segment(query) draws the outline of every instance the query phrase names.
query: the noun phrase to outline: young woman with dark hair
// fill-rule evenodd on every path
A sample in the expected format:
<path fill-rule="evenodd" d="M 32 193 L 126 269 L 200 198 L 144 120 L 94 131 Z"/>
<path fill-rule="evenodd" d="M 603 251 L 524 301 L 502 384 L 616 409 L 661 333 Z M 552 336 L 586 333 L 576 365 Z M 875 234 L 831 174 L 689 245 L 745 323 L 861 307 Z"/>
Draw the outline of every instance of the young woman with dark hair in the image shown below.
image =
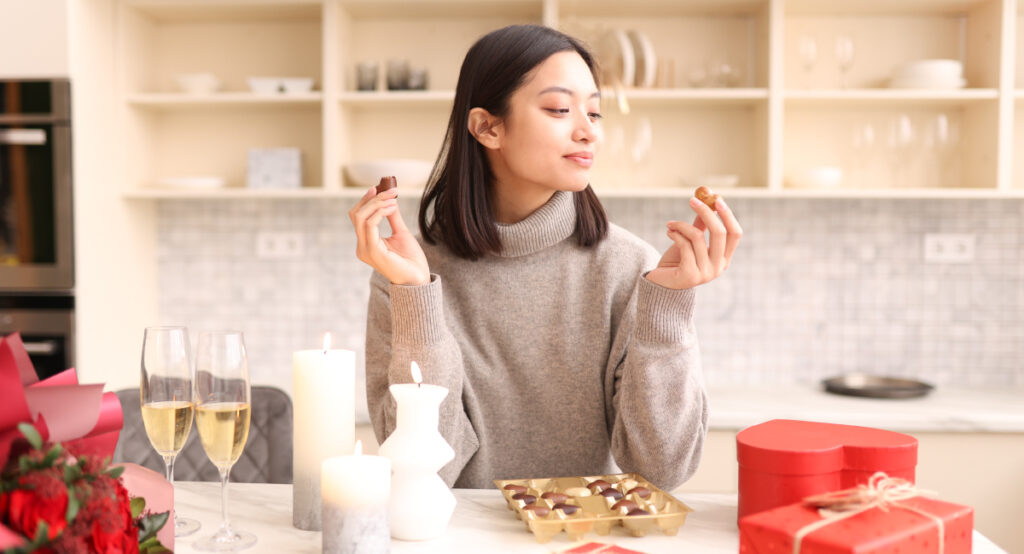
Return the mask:
<path fill-rule="evenodd" d="M 416 360 L 426 381 L 445 386 L 450 391 L 440 410 L 440 430 L 457 454 L 440 472 L 450 486 L 479 488 L 493 487 L 492 479 L 601 474 L 618 470 L 638 472 L 662 488 L 672 489 L 693 474 L 700 459 L 709 416 L 693 319 L 694 287 L 716 278 L 728 265 L 742 233 L 739 224 L 722 199 L 712 209 L 691 197 L 694 222 L 667 221 L 670 244 L 664 254 L 608 220 L 589 182 L 590 169 L 602 140 L 598 75 L 593 57 L 577 39 L 537 24 L 497 29 L 478 40 L 469 50 L 462 65 L 444 143 L 420 206 L 418 238 L 410 232 L 397 208 L 397 189 L 367 192 L 349 213 L 358 237 L 357 257 L 373 267 L 366 339 L 367 399 L 376 436 L 382 442 L 395 427 L 395 405 L 387 386 L 411 381 L 410 362 Z M 382 238 L 377 225 L 386 218 L 393 234 Z"/>

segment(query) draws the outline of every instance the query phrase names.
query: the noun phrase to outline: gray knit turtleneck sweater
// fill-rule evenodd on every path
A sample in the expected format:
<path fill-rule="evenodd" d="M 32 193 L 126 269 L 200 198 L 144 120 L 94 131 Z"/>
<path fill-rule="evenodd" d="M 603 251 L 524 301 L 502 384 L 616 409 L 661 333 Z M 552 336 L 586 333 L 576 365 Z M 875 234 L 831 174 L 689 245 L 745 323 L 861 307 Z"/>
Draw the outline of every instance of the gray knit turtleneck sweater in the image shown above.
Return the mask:
<path fill-rule="evenodd" d="M 503 254 L 470 261 L 456 257 L 442 245 L 430 245 L 421 240 L 432 274 L 430 283 L 422 286 L 394 286 L 376 271 L 371 278 L 366 346 L 367 399 L 376 436 L 382 442 L 395 427 L 395 403 L 388 390 L 390 384 L 411 382 L 410 361 L 419 363 L 425 382 L 446 386 L 450 391 L 440 410 L 440 431 L 457 454 L 439 473 L 450 486 L 474 488 L 493 488 L 493 479 L 605 474 L 620 470 L 637 472 L 658 486 L 670 491 L 691 476 L 698 466 L 707 427 L 708 409 L 692 316 L 694 290 L 670 290 L 649 282 L 642 276 L 656 265 L 659 255 L 653 247 L 621 228 L 611 224 L 608 236 L 593 248 L 578 247 L 574 236 L 575 212 L 571 193 L 557 191 L 550 201 L 519 223 L 498 226 Z"/>

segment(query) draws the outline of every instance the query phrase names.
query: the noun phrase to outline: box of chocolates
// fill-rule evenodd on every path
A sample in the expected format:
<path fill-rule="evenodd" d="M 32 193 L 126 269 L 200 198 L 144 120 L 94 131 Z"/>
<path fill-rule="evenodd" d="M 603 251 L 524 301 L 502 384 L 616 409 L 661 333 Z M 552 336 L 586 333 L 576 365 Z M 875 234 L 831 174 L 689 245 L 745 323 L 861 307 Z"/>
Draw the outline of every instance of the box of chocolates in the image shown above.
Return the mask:
<path fill-rule="evenodd" d="M 640 537 L 657 530 L 668 535 L 676 535 L 692 508 L 658 488 L 636 473 L 621 474 L 593 476 L 502 480 L 493 481 L 503 494 L 508 506 L 540 543 L 548 542 L 552 537 L 564 531 L 572 541 L 578 541 L 590 531 L 603 536 L 609 534 L 614 526 L 622 526 L 630 534 Z"/>

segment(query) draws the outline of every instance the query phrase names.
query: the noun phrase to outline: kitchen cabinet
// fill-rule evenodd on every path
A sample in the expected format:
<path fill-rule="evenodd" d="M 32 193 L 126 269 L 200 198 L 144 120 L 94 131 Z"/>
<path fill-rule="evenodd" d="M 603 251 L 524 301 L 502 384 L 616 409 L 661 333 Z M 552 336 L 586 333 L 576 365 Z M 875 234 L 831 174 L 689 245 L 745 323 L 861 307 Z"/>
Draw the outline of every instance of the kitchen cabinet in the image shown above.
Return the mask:
<path fill-rule="evenodd" d="M 652 88 L 624 87 L 610 78 L 603 84 L 606 142 L 602 163 L 595 166 L 594 185 L 604 196 L 683 197 L 702 176 L 734 174 L 740 183 L 729 196 L 966 197 L 1024 197 L 1024 171 L 1012 162 L 1024 147 L 1024 127 L 1014 110 L 1024 99 L 1024 78 L 1015 29 L 1024 19 L 1024 0 L 919 0 L 844 2 L 830 0 L 644 0 L 625 4 L 609 0 L 444 0 L 425 2 L 322 0 L 122 0 L 118 6 L 119 95 L 125 116 L 120 129 L 135 161 L 119 176 L 121 189 L 128 198 L 358 197 L 363 191 L 346 187 L 342 167 L 352 161 L 379 158 L 434 159 L 441 143 L 462 56 L 475 39 L 491 29 L 514 23 L 540 23 L 566 30 L 604 52 L 611 31 L 637 29 L 648 37 L 656 55 L 657 77 Z M 245 151 L 250 147 L 298 146 L 304 154 L 304 187 L 300 190 L 244 190 Z M 967 87 L 948 89 L 887 89 L 887 81 L 904 63 L 927 58 L 962 59 Z M 355 64 L 375 60 L 383 73 L 393 57 L 429 71 L 429 91 L 355 91 Z M 313 76 L 316 92 L 297 95 L 258 96 L 248 91 L 246 76 Z M 229 185 L 223 190 L 154 189 L 158 178 L 185 174 L 222 175 Z M 224 83 L 223 91 L 197 95 L 175 92 L 174 75 L 194 71 L 212 71 Z M 796 175 L 818 165 L 842 169 L 841 187 L 801 187 Z M 852 63 L 840 67 L 837 46 L 843 40 Z"/>

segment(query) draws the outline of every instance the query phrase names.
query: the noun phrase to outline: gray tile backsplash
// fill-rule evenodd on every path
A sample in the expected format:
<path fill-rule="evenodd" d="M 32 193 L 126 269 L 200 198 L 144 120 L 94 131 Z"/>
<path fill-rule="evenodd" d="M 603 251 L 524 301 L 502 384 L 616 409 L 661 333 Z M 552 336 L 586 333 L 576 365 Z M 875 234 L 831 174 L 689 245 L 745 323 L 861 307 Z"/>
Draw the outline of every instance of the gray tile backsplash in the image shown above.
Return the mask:
<path fill-rule="evenodd" d="M 742 199 L 729 201 L 745 228 L 743 241 L 726 275 L 699 290 L 697 322 L 708 384 L 809 383 L 840 372 L 861 371 L 922 378 L 941 385 L 1024 385 L 1024 200 Z M 159 203 L 159 274 L 161 322 L 188 325 L 193 332 L 207 328 L 239 328 L 246 333 L 253 382 L 291 390 L 291 352 L 319 346 L 324 331 L 332 331 L 335 346 L 357 352 L 357 373 L 361 371 L 369 268 L 356 259 L 354 238 L 347 212 L 355 200 L 320 200 L 167 201 Z M 603 200 L 610 218 L 662 249 L 668 245 L 663 222 L 690 213 L 685 199 L 613 199 Z M 925 264 L 922 244 L 926 233 L 967 233 L 975 235 L 974 263 Z M 258 258 L 257 240 L 263 232 L 295 234 L 302 239 L 302 254 L 291 259 Z M 414 227 L 416 200 L 409 199 L 401 207 L 407 222 Z M 365 419 L 365 401 L 359 393 L 360 418 Z"/>

